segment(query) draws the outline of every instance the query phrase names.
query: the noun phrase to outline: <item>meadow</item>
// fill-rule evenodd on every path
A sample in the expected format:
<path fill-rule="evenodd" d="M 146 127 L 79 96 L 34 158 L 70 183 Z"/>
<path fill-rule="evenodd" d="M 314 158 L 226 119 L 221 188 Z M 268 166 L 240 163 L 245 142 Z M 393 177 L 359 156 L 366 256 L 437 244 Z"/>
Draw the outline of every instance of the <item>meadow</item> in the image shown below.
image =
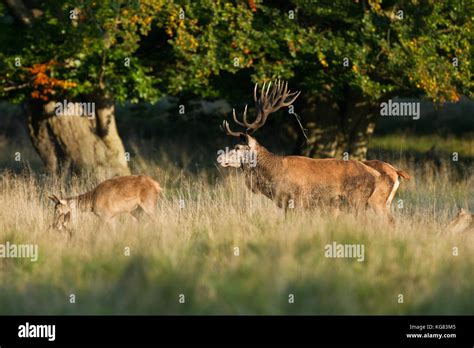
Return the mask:
<path fill-rule="evenodd" d="M 397 161 L 394 165 L 412 174 L 412 180 L 402 182 L 392 208 L 396 219 L 395 226 L 387 226 L 370 215 L 363 219 L 348 215 L 333 217 L 322 216 L 316 211 L 297 211 L 287 216 L 265 197 L 253 194 L 247 189 L 238 170 L 212 167 L 184 169 L 159 152 L 154 157 L 138 155 L 132 159 L 133 172 L 147 174 L 158 180 L 164 189 L 157 211 L 156 224 L 144 217 L 138 225 L 127 217 L 122 217 L 114 229 L 100 228 L 94 215 L 82 214 L 72 236 L 49 229 L 54 207 L 47 197 L 48 193 L 77 194 L 93 188 L 98 181 L 86 175 L 63 179 L 41 174 L 23 162 L 23 169 L 15 171 L 4 170 L 0 175 L 0 243 L 38 244 L 40 258 L 35 262 L 25 259 L 0 259 L 0 314 L 474 314 L 474 235 L 470 233 L 450 234 L 444 229 L 459 207 L 474 207 L 474 174 L 469 164 L 460 172 L 447 156 L 436 169 L 430 162 Z M 324 247 L 334 242 L 365 245 L 365 260 L 325 258 Z M 20 144 L 4 143 L 2 149 L 4 164 L 11 160 L 10 156 Z M 27 159 L 32 150 L 24 148 L 22 153 Z"/>

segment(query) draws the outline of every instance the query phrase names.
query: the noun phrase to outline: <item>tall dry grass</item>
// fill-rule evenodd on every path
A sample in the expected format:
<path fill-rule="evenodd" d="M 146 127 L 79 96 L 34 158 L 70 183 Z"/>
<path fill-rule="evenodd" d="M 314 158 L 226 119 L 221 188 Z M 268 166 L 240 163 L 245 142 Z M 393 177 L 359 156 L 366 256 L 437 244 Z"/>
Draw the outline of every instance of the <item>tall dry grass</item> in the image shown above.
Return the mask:
<path fill-rule="evenodd" d="M 164 188 L 164 194 L 157 208 L 157 224 L 144 218 L 138 225 L 124 215 L 114 229 L 102 228 L 92 214 L 80 215 L 73 237 L 49 229 L 53 208 L 47 197 L 47 193 L 76 194 L 91 189 L 97 182 L 89 176 L 75 177 L 65 182 L 37 174 L 15 174 L 5 171 L 0 175 L 0 243 L 39 244 L 39 259 L 36 263 L 21 259 L 0 259 L 0 314 L 324 314 L 474 314 L 474 234 L 448 234 L 444 228 L 459 206 L 473 208 L 473 174 L 460 179 L 446 162 L 440 170 L 407 163 L 395 164 L 414 175 L 411 181 L 402 183 L 394 204 L 395 226 L 389 227 L 369 215 L 366 220 L 344 215 L 333 218 L 322 216 L 315 211 L 298 211 L 286 217 L 272 202 L 247 190 L 237 170 L 204 169 L 191 173 L 176 167 L 170 162 L 159 164 L 136 157 L 133 167 L 136 173 L 148 174 L 157 179 Z M 364 244 L 365 259 L 362 263 L 352 259 L 332 259 L 324 257 L 324 246 L 333 242 Z M 179 303 L 179 294 L 185 294 L 185 303 Z M 70 294 L 75 294 L 75 303 L 70 303 Z M 294 295 L 294 304 L 288 301 L 290 293 Z M 453 248 L 458 248 L 458 256 L 453 255 Z M 403 303 L 399 303 L 399 294 L 403 294 Z"/>

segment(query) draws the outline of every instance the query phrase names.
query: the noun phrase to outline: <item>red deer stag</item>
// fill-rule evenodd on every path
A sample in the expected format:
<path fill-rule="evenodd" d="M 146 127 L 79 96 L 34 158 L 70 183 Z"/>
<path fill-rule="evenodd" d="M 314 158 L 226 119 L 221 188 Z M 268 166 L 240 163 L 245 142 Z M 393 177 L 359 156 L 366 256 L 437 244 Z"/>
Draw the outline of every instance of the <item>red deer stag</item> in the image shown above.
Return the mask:
<path fill-rule="evenodd" d="M 286 210 L 293 207 L 327 207 L 331 209 L 338 209 L 343 202 L 352 210 L 356 212 L 369 206 L 384 217 L 389 218 L 385 207 L 386 199 L 378 186 L 381 175 L 378 171 L 358 161 L 352 160 L 324 159 L 316 159 L 300 156 L 282 156 L 273 154 L 257 142 L 255 138 L 250 135 L 264 125 L 269 115 L 284 107 L 291 105 L 301 92 L 289 92 L 287 83 L 277 80 L 270 90 L 271 84 L 264 84 L 258 99 L 257 94 L 258 84 L 254 89 L 254 98 L 257 114 L 254 122 L 248 122 L 246 105 L 242 122 L 238 120 L 234 108 L 233 119 L 238 125 L 246 128 L 245 132 L 236 132 L 231 130 L 227 121 L 222 123 L 222 130 L 228 135 L 240 138 L 240 143 L 235 146 L 233 150 L 219 156 L 218 161 L 222 167 L 237 167 L 243 170 L 247 187 L 254 193 L 261 193 L 276 202 L 278 206 Z"/>

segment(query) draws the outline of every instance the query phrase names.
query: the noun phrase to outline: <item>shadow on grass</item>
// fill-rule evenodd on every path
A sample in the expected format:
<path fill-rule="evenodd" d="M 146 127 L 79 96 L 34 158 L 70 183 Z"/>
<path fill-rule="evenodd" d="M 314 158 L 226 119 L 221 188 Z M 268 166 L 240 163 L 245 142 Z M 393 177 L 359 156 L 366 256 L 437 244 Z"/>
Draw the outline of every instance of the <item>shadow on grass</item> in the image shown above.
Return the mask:
<path fill-rule="evenodd" d="M 383 285 L 375 279 L 373 283 L 338 273 L 328 268 L 316 277 L 289 281 L 284 287 L 279 286 L 278 272 L 269 277 L 257 269 L 259 265 L 238 267 L 227 272 L 206 276 L 207 283 L 203 281 L 198 264 L 191 267 L 174 267 L 166 259 L 159 262 L 139 255 L 118 263 L 116 269 L 103 269 L 100 263 L 84 267 L 81 274 L 68 274 L 68 269 L 60 269 L 51 281 L 44 279 L 28 282 L 21 286 L 3 283 L 0 289 L 0 314 L 135 314 L 156 315 L 165 314 L 307 314 L 311 315 L 354 314 L 474 314 L 474 302 L 472 296 L 474 285 L 467 280 L 462 284 L 457 283 L 459 277 L 443 271 L 436 275 L 433 283 L 436 288 L 431 294 L 418 293 L 416 298 L 407 298 L 405 304 L 396 304 L 397 289 L 393 288 L 393 283 Z M 70 302 L 70 294 L 75 294 L 75 303 Z M 289 294 L 294 295 L 294 303 L 289 302 Z M 57 277 L 64 279 L 60 285 Z M 467 270 L 460 270 L 464 276 Z"/>

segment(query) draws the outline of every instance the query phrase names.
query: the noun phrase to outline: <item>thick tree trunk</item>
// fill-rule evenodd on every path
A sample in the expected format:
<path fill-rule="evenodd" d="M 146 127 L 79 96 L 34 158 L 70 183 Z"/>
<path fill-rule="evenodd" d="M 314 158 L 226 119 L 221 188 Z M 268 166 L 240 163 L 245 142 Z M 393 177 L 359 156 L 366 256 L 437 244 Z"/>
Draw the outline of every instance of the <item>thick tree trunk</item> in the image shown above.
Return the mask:
<path fill-rule="evenodd" d="M 351 159 L 364 160 L 366 159 L 368 142 L 375 128 L 376 110 L 377 112 L 376 104 L 367 100 L 367 98 L 357 93 L 351 91 L 348 94 L 345 103 L 344 114 L 340 115 L 343 117 L 344 131 L 343 130 L 344 137 L 341 146 Z"/>
<path fill-rule="evenodd" d="M 343 102 L 337 102 L 326 98 L 322 96 L 312 96 L 303 101 L 305 106 L 301 115 L 306 129 L 309 142 L 302 138 L 300 143 L 304 143 L 301 149 L 301 155 L 317 158 L 344 158 L 347 152 L 350 159 L 364 160 L 366 158 L 368 142 L 375 128 L 375 122 L 376 108 L 374 108 L 374 104 L 367 101 L 360 95 L 349 90 Z"/>
<path fill-rule="evenodd" d="M 114 113 L 114 103 L 110 98 L 102 97 L 95 99 L 95 117 L 89 117 L 76 115 L 68 116 L 55 114 L 55 108 L 56 102 L 43 103 L 37 100 L 29 100 L 26 105 L 27 122 L 29 135 L 36 150 L 43 161 L 48 171 L 55 173 L 80 173 L 87 172 L 102 176 L 125 175 L 130 173 L 126 159 L 124 147 L 116 128 Z"/>
<path fill-rule="evenodd" d="M 55 173 L 81 172 L 88 171 L 100 176 L 123 175 L 130 173 L 126 159 L 124 147 L 116 128 L 114 112 L 114 101 L 104 90 L 103 78 L 99 84 L 101 91 L 90 101 L 95 103 L 95 117 L 91 119 L 77 115 L 73 116 L 55 116 L 55 102 L 44 103 L 31 99 L 26 102 L 26 108 L 28 131 L 29 135 L 36 150 L 49 171 Z M 29 28 L 33 27 L 34 15 L 30 8 L 26 7 L 22 0 L 2 0 L 9 12 L 18 23 Z"/>
<path fill-rule="evenodd" d="M 332 158 L 336 156 L 340 126 L 340 113 L 339 106 L 334 102 L 320 96 L 311 96 L 303 101 L 306 106 L 303 110 L 302 116 L 308 139 L 308 141 L 305 140 L 301 153 L 302 155 L 317 158 Z"/>

